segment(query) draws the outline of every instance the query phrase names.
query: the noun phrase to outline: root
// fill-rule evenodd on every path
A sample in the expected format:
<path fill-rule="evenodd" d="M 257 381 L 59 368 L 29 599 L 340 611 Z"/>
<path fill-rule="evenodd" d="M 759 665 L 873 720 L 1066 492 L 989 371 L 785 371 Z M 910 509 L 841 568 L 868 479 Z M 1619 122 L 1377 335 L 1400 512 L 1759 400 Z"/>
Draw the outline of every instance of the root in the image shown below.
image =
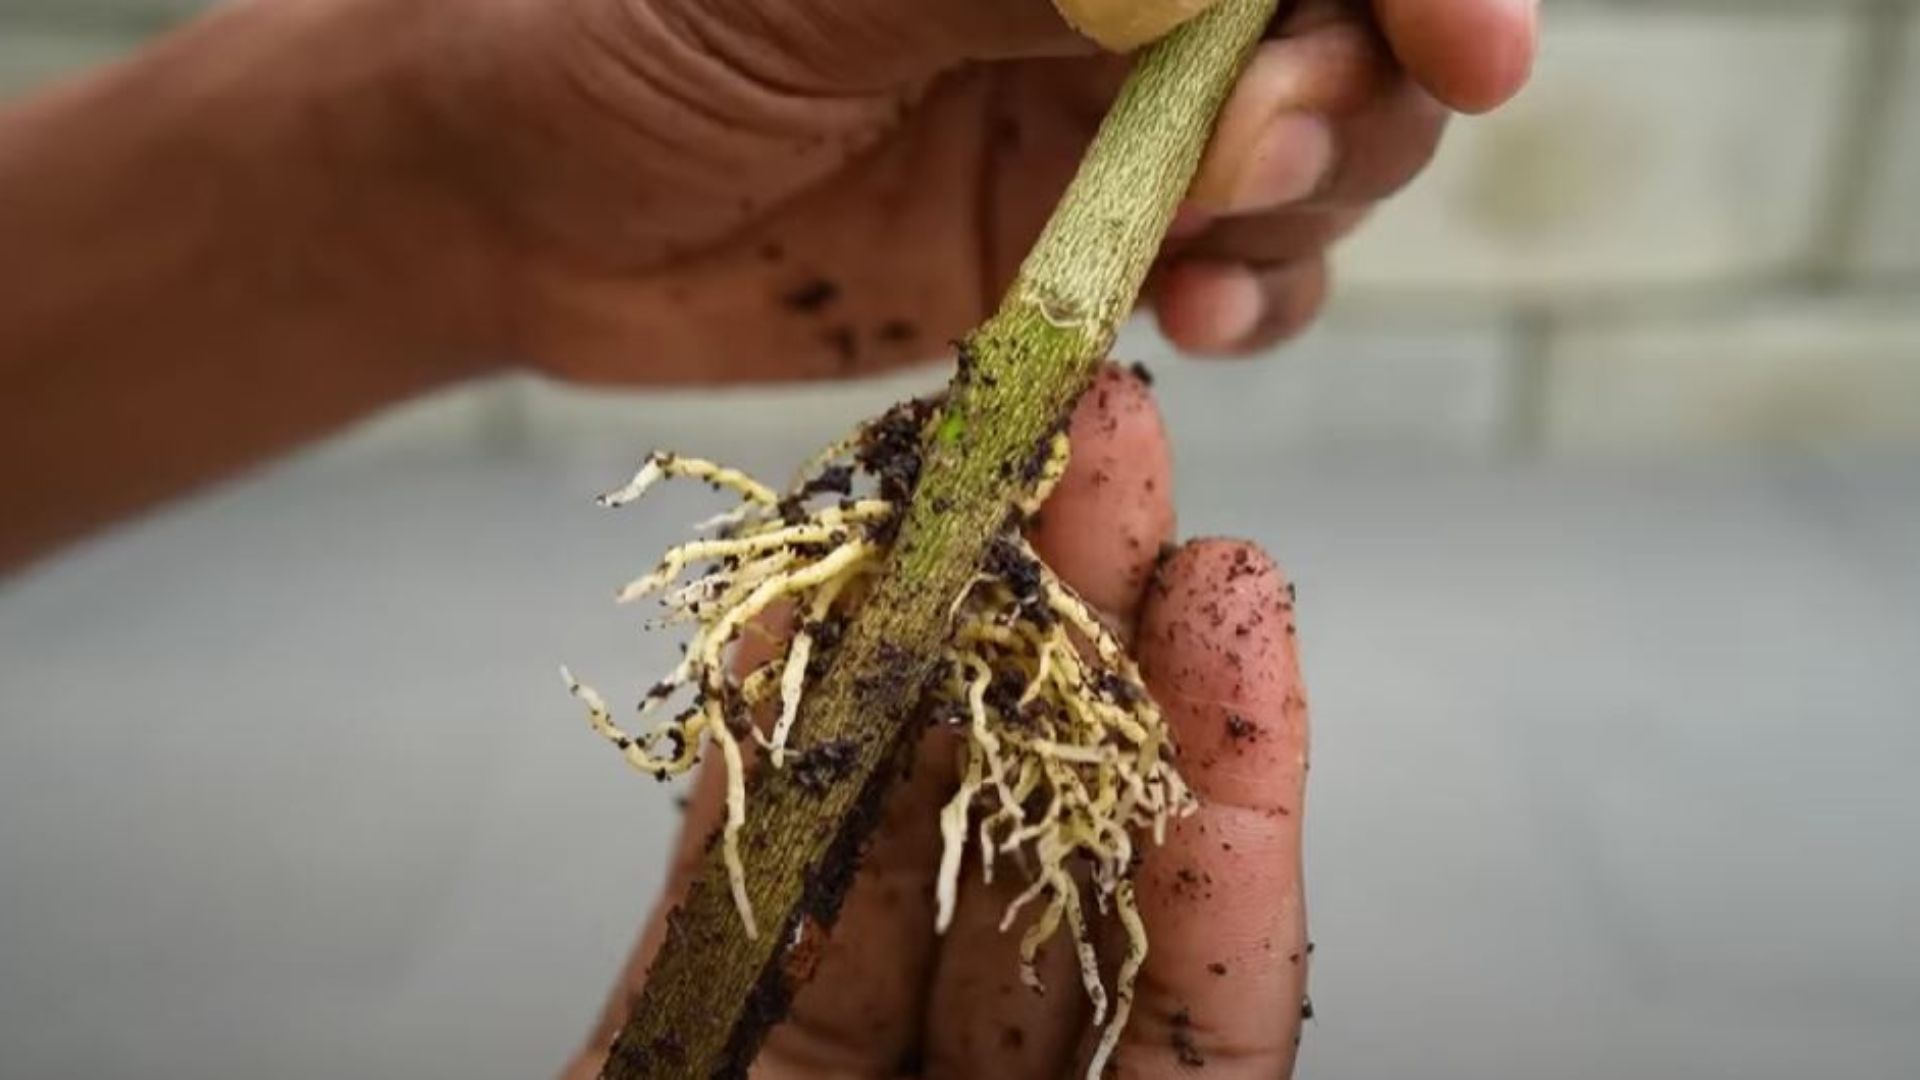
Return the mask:
<path fill-rule="evenodd" d="M 1037 989 L 1037 951 L 1067 926 L 1096 1025 L 1105 1024 L 1087 1075 L 1098 1077 L 1126 1022 L 1147 943 L 1129 881 L 1137 859 L 1136 836 L 1163 839 L 1168 820 L 1189 813 L 1196 803 L 1174 767 L 1167 727 L 1126 650 L 1093 610 L 1046 566 L 1013 525 L 992 543 L 983 571 L 955 603 L 953 641 L 923 705 L 964 744 L 957 791 L 939 814 L 944 847 L 936 879 L 936 923 L 943 932 L 952 920 L 969 839 L 988 883 L 1000 858 L 1010 856 L 1031 880 L 1002 917 L 1003 932 L 1031 905 L 1041 905 L 1020 940 L 1021 977 Z M 741 505 L 702 524 L 703 536 L 668 550 L 654 569 L 618 590 L 621 603 L 661 593 L 692 571 L 692 580 L 661 596 L 666 621 L 693 624 L 684 659 L 640 699 L 643 716 L 688 689 L 692 703 L 639 739 L 615 723 L 603 698 L 563 669 L 569 689 L 586 707 L 591 725 L 641 771 L 663 778 L 691 770 L 707 745 L 718 746 L 727 777 L 726 816 L 720 843 L 735 903 L 749 938 L 758 935 L 737 838 L 748 813 L 741 742 L 751 737 L 774 769 L 786 767 L 805 692 L 833 652 L 870 576 L 880 571 L 917 477 L 919 436 L 939 402 L 919 400 L 897 407 L 815 457 L 783 496 L 735 470 L 699 459 L 655 452 L 626 486 L 599 499 L 603 507 L 625 506 L 664 478 L 694 479 L 739 496 Z M 794 632 L 775 657 L 743 673 L 728 671 L 727 648 L 759 618 L 778 608 L 792 610 Z M 1112 906 L 1130 944 L 1111 993 L 1102 980 L 1085 902 L 1104 914 Z M 1067 468 L 1067 439 L 1061 435 L 1018 508 L 1030 517 Z M 765 706 L 765 730 L 754 722 L 758 706 Z"/>

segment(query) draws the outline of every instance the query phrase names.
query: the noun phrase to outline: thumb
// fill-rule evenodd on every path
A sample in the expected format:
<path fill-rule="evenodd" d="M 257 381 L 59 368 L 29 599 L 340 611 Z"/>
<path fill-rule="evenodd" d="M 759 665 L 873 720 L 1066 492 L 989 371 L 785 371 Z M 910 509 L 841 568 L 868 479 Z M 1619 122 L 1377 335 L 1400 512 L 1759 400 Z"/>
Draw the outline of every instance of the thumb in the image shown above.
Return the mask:
<path fill-rule="evenodd" d="M 1129 51 L 1157 39 L 1209 7 L 1218 0 L 1055 0 L 1060 14 L 1072 25 L 1088 37 L 1115 52 Z"/>

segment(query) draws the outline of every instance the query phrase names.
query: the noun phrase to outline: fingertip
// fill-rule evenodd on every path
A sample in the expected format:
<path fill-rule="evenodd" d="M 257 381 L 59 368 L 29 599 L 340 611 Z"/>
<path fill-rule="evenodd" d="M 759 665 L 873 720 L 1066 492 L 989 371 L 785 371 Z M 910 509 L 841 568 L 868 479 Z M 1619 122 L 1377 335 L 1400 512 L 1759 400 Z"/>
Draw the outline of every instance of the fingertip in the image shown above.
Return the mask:
<path fill-rule="evenodd" d="M 1213 357 L 1249 356 L 1295 337 L 1310 327 L 1323 309 L 1330 289 L 1330 271 L 1325 255 L 1314 255 L 1257 271 L 1243 263 L 1193 260 L 1176 263 L 1162 273 L 1155 294 L 1156 317 L 1163 336 L 1184 352 Z"/>
<path fill-rule="evenodd" d="M 1531 72 L 1538 36 L 1538 0 L 1455 0 L 1443 4 L 1425 0 L 1379 0 L 1377 7 L 1379 21 L 1397 57 L 1432 94 L 1456 110 L 1471 113 L 1485 112 L 1504 103 L 1521 90 Z"/>
<path fill-rule="evenodd" d="M 1330 273 L 1326 259 L 1322 256 L 1302 259 L 1265 271 L 1260 277 L 1264 295 L 1265 317 L 1252 333 L 1237 344 L 1238 351 L 1248 353 L 1261 351 L 1297 337 L 1312 325 L 1325 305 L 1330 285 Z"/>
<path fill-rule="evenodd" d="M 1255 272 L 1244 263 L 1212 260 L 1182 260 L 1164 268 L 1155 295 L 1155 315 L 1162 334 L 1182 351 L 1203 355 L 1224 355 L 1238 350 L 1240 343 L 1255 332 L 1266 315 L 1267 297 Z"/>

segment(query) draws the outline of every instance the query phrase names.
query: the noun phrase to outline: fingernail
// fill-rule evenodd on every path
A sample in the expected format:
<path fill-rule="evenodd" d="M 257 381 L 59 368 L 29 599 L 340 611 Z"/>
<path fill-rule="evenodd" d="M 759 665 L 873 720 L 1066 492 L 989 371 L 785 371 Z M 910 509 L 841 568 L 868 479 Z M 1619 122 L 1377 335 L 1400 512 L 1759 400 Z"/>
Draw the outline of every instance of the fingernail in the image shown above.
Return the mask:
<path fill-rule="evenodd" d="M 1319 190 L 1333 164 L 1334 147 L 1331 126 L 1324 117 L 1311 113 L 1282 113 L 1267 124 L 1241 168 L 1232 188 L 1233 210 L 1243 213 L 1269 210 L 1303 200 Z"/>

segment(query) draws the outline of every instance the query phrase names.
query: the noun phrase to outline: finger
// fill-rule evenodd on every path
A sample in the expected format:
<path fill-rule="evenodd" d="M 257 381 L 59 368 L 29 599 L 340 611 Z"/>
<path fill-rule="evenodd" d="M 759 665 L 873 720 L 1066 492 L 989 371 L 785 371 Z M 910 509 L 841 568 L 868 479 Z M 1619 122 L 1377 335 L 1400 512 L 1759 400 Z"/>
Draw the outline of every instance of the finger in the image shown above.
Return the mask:
<path fill-rule="evenodd" d="M 1538 0 L 1375 0 L 1376 16 L 1395 54 L 1411 74 L 1436 97 L 1457 110 L 1480 113 L 1504 102 L 1521 88 L 1530 72 L 1536 49 L 1538 26 Z"/>
<path fill-rule="evenodd" d="M 1189 194 L 1194 204 L 1220 213 L 1272 208 L 1303 199 L 1320 188 L 1338 157 L 1336 120 L 1367 108 L 1398 75 L 1392 57 L 1363 15 L 1344 5 L 1323 3 L 1307 6 L 1282 25 L 1281 36 L 1258 46 L 1221 112 Z"/>
<path fill-rule="evenodd" d="M 1143 610 L 1138 647 L 1149 686 L 1167 713 L 1179 744 L 1181 771 L 1200 800 L 1200 810 L 1172 827 L 1166 845 L 1148 850 L 1137 879 L 1137 896 L 1152 946 L 1139 976 L 1134 1013 L 1113 1060 L 1119 1077 L 1173 1078 L 1203 1063 L 1211 1080 L 1269 1080 L 1290 1075 L 1307 971 L 1300 834 L 1307 752 L 1306 704 L 1298 670 L 1291 590 L 1273 564 L 1250 544 L 1216 540 L 1191 543 L 1166 562 Z"/>
<path fill-rule="evenodd" d="M 1236 351 L 1237 343 L 1251 335 L 1266 316 L 1267 298 L 1258 273 L 1244 263 L 1197 260 L 1181 260 L 1161 269 L 1151 287 L 1156 318 L 1162 334 L 1180 350 L 1199 355 L 1227 355 Z"/>
<path fill-rule="evenodd" d="M 1304 331 L 1319 314 L 1328 293 L 1329 273 L 1325 258 L 1317 254 L 1258 270 L 1243 263 L 1187 260 L 1168 266 L 1155 285 L 1154 302 L 1158 323 L 1164 336 L 1184 352 L 1218 356 L 1242 355 L 1269 348 Z"/>
<path fill-rule="evenodd" d="M 1031 531 L 1031 539 L 1051 567 L 1098 609 L 1129 627 L 1160 550 L 1173 533 L 1175 516 L 1171 488 L 1171 457 L 1165 429 L 1143 372 L 1110 365 L 1103 368 L 1077 406 L 1070 423 L 1071 462 Z"/>
<path fill-rule="evenodd" d="M 1054 570 L 1110 616 L 1130 625 L 1161 548 L 1172 537 L 1171 461 L 1162 424 L 1146 381 L 1131 371 L 1108 366 L 1080 402 L 1072 421 L 1073 462 L 1041 514 L 1034 542 Z M 930 1004 L 926 1063 L 929 1077 L 1053 1078 L 1061 1075 L 1075 1053 L 1089 1013 L 1072 948 L 1062 940 L 1049 944 L 1036 964 L 1047 992 L 1037 995 L 1018 981 L 1018 934 L 999 931 L 1002 914 L 1027 883 L 1004 863 L 991 886 L 982 882 L 976 862 L 965 870 L 953 922 L 943 941 Z"/>
<path fill-rule="evenodd" d="M 1350 233 L 1373 211 L 1370 203 L 1352 206 L 1299 206 L 1263 215 L 1205 219 L 1204 224 L 1188 226 L 1189 234 L 1170 244 L 1162 259 L 1166 265 L 1189 259 L 1240 262 L 1262 267 L 1322 254 Z"/>

